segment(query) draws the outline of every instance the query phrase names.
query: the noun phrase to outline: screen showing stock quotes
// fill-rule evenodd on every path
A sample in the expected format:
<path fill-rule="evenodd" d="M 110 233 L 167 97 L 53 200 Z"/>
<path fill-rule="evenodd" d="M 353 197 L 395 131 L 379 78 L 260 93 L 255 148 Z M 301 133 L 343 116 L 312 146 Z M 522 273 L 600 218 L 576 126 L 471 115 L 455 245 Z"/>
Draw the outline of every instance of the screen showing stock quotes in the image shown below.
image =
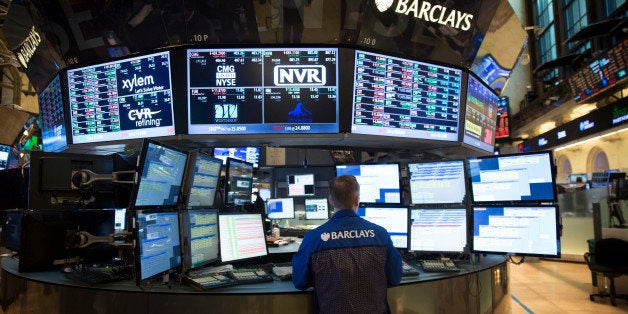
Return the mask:
<path fill-rule="evenodd" d="M 43 147 L 45 152 L 57 152 L 63 150 L 68 144 L 66 134 L 65 116 L 63 108 L 63 101 L 60 76 L 58 74 L 38 96 L 39 109 L 40 113 L 39 117 L 40 121 Z"/>
<path fill-rule="evenodd" d="M 267 48 L 263 49 L 188 49 L 188 134 L 207 134 L 334 133 L 338 133 L 338 89 L 337 70 L 338 48 Z"/>
<path fill-rule="evenodd" d="M 175 135 L 173 107 L 171 87 L 170 56 L 169 52 L 158 53 L 105 63 L 92 66 L 67 70 L 72 138 L 73 144 L 126 139 Z"/>
<path fill-rule="evenodd" d="M 489 152 L 493 152 L 497 119 L 497 109 L 499 98 L 494 92 L 471 75 L 469 75 L 468 83 L 465 119 L 465 126 L 463 142 L 472 146 Z"/>
<path fill-rule="evenodd" d="M 462 71 L 458 69 L 425 63 L 362 51 L 356 51 L 355 60 L 354 98 L 351 133 L 451 141 L 458 141 L 459 116 Z"/>

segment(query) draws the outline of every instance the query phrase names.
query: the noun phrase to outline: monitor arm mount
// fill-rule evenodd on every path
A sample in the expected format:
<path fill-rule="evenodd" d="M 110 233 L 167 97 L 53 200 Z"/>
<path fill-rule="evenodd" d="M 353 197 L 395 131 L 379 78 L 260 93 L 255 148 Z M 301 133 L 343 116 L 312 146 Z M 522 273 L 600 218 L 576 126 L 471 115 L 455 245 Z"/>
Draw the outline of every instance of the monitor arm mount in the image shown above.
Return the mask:
<path fill-rule="evenodd" d="M 93 244 L 98 243 L 105 243 L 113 246 L 120 247 L 129 247 L 133 246 L 131 237 L 132 233 L 127 231 L 119 232 L 103 236 L 96 236 L 86 231 L 71 230 L 67 230 L 66 247 L 71 248 L 86 248 Z"/>
<path fill-rule="evenodd" d="M 77 171 L 73 171 L 71 178 L 72 185 L 78 188 L 84 188 L 90 186 L 93 182 L 100 181 L 112 181 L 113 183 L 124 184 L 134 184 L 134 180 L 123 180 L 119 177 L 122 175 L 133 175 L 137 172 L 135 170 L 117 171 L 113 172 L 110 174 L 99 174 L 87 169 L 82 169 Z"/>

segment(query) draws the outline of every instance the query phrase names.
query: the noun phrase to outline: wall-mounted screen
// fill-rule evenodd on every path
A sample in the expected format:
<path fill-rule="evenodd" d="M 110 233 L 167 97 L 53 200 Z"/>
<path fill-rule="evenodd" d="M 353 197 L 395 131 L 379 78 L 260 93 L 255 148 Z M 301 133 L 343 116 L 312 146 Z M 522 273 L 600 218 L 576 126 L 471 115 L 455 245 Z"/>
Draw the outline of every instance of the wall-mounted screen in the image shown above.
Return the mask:
<path fill-rule="evenodd" d="M 465 208 L 429 209 L 414 208 L 410 210 L 410 221 L 409 250 L 415 251 L 432 252 L 464 252 L 467 245 L 467 217 Z"/>
<path fill-rule="evenodd" d="M 150 208 L 155 208 L 159 207 L 168 208 L 176 208 L 183 180 L 183 176 L 185 171 L 188 157 L 188 153 L 183 151 L 145 138 L 141 154 L 138 160 L 138 171 L 131 201 L 132 207 L 137 208 L 141 207 Z"/>
<path fill-rule="evenodd" d="M 468 75 L 467 96 L 466 101 L 465 124 L 463 142 L 474 147 L 490 152 L 493 152 L 497 119 L 497 109 L 499 98 L 497 94 L 472 75 Z"/>
<path fill-rule="evenodd" d="M 535 205 L 522 207 L 473 207 L 473 251 L 479 253 L 506 254 L 551 257 L 560 257 L 560 245 L 558 223 L 558 207 Z"/>
<path fill-rule="evenodd" d="M 401 200 L 400 171 L 400 165 L 397 163 L 390 163 L 386 164 L 373 164 L 351 165 L 336 165 L 336 176 L 347 175 L 351 175 L 355 176 L 360 186 L 360 203 L 377 203 L 400 204 Z"/>
<path fill-rule="evenodd" d="M 403 206 L 398 207 L 396 206 L 360 206 L 357 211 L 357 215 L 369 221 L 385 228 L 388 232 L 395 247 L 404 249 L 407 248 L 408 230 L 408 208 Z"/>
<path fill-rule="evenodd" d="M 293 175 L 287 175 L 288 192 L 288 196 L 311 196 L 315 194 L 315 185 L 314 174 L 297 174 Z"/>
<path fill-rule="evenodd" d="M 175 134 L 172 92 L 170 56 L 169 52 L 161 52 L 74 69 L 67 70 L 72 138 L 73 144 L 151 137 L 166 136 Z"/>
<path fill-rule="evenodd" d="M 201 153 L 196 154 L 194 165 L 191 171 L 192 179 L 189 190 L 188 197 L 188 208 L 199 207 L 211 207 L 214 205 L 214 201 L 222 168 L 222 160 L 210 157 Z"/>
<path fill-rule="evenodd" d="M 11 146 L 0 144 L 0 170 L 8 169 L 9 159 L 11 151 Z"/>
<path fill-rule="evenodd" d="M 260 151 L 260 147 L 252 147 L 215 147 L 213 153 L 214 157 L 223 160 L 223 165 L 226 165 L 226 158 L 232 158 L 248 162 L 253 164 L 254 168 L 259 168 Z"/>
<path fill-rule="evenodd" d="M 556 201 L 555 184 L 555 178 L 551 151 L 542 152 L 510 155 L 492 156 L 487 156 L 467 159 L 469 174 L 471 181 L 471 188 L 472 202 L 477 203 L 508 202 L 527 202 Z"/>
<path fill-rule="evenodd" d="M 68 146 L 66 125 L 60 74 L 58 74 L 38 96 L 39 112 L 39 116 L 42 138 L 43 150 L 47 152 L 60 152 Z"/>
<path fill-rule="evenodd" d="M 184 265 L 186 269 L 192 269 L 197 268 L 215 261 L 219 260 L 218 216 L 217 210 L 205 209 L 190 209 L 182 212 L 182 228 L 181 232 L 184 236 L 182 241 L 186 249 L 184 251 Z"/>
<path fill-rule="evenodd" d="M 294 198 L 281 198 L 279 199 L 271 199 L 267 200 L 267 214 L 269 219 L 291 219 L 295 218 L 294 202 Z"/>
<path fill-rule="evenodd" d="M 220 250 L 221 262 L 227 262 L 236 261 L 265 256 L 268 254 L 262 219 L 261 214 L 219 214 L 219 228 Z"/>
<path fill-rule="evenodd" d="M 251 202 L 252 196 L 253 174 L 253 165 L 244 161 L 228 158 L 227 161 L 226 173 L 225 200 L 225 204 L 243 205 Z"/>
<path fill-rule="evenodd" d="M 310 198 L 305 200 L 305 217 L 307 220 L 316 219 L 328 219 L 329 215 L 328 202 L 326 198 Z"/>
<path fill-rule="evenodd" d="M 509 108 L 509 96 L 503 96 L 499 98 L 497 110 L 497 115 L 496 132 L 495 139 L 502 138 L 510 138 L 510 130 L 509 123 L 510 125 Z"/>
<path fill-rule="evenodd" d="M 410 186 L 411 204 L 461 204 L 466 194 L 465 183 L 464 160 L 454 160 L 452 161 L 445 161 L 414 163 L 409 163 L 407 168 Z"/>
<path fill-rule="evenodd" d="M 181 253 L 179 229 L 179 218 L 176 211 L 163 211 L 161 212 L 140 210 L 136 212 L 136 237 L 137 241 L 136 248 L 136 283 L 139 285 L 141 281 L 145 280 L 181 266 Z"/>
<path fill-rule="evenodd" d="M 335 133 L 339 132 L 338 121 L 338 48 L 244 48 L 242 49 L 191 49 L 187 50 L 188 64 L 188 134 L 252 134 Z"/>
<path fill-rule="evenodd" d="M 353 108 L 351 133 L 450 141 L 458 141 L 462 70 L 459 69 L 409 60 L 363 51 L 356 51 L 355 58 Z"/>

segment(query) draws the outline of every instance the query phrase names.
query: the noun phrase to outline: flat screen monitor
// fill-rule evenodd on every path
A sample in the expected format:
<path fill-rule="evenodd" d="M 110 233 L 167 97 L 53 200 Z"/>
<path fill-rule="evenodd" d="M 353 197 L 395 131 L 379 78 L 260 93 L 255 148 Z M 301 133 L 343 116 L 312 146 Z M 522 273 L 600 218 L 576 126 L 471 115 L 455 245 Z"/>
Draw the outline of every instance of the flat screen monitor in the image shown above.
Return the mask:
<path fill-rule="evenodd" d="M 200 267 L 219 260 L 218 214 L 217 210 L 213 209 L 190 209 L 182 212 L 182 230 L 184 250 L 184 265 L 185 269 L 192 269 Z"/>
<path fill-rule="evenodd" d="M 391 237 L 394 247 L 399 248 L 406 249 L 408 244 L 408 207 L 402 206 L 393 206 L 361 205 L 357 211 L 357 215 L 386 229 Z"/>
<path fill-rule="evenodd" d="M 410 186 L 411 204 L 461 204 L 466 194 L 465 183 L 464 160 L 453 160 L 451 161 L 445 161 L 414 163 L 409 163 L 407 167 Z"/>
<path fill-rule="evenodd" d="M 73 144 L 151 137 L 174 135 L 175 131 L 172 91 L 170 55 L 168 51 L 145 55 L 69 70 L 67 72 L 72 140 Z"/>
<path fill-rule="evenodd" d="M 242 48 L 238 49 L 187 49 L 188 81 L 188 134 L 285 134 L 338 133 L 338 48 Z"/>
<path fill-rule="evenodd" d="M 372 164 L 350 165 L 336 165 L 336 176 L 347 175 L 351 175 L 355 176 L 360 186 L 360 203 L 376 203 L 401 204 L 400 169 L 399 163 L 388 163 L 386 164 Z"/>
<path fill-rule="evenodd" d="M 247 162 L 229 158 L 227 160 L 226 180 L 225 195 L 226 195 L 225 204 L 243 205 L 251 202 L 252 196 L 253 174 L 253 165 Z"/>
<path fill-rule="evenodd" d="M 138 159 L 138 171 L 131 200 L 131 206 L 135 208 L 176 208 L 182 184 L 188 158 L 188 153 L 181 150 L 149 139 L 145 139 L 141 153 Z"/>
<path fill-rule="evenodd" d="M 238 261 L 265 256 L 268 254 L 267 250 L 266 241 L 261 214 L 219 214 L 219 221 L 220 256 L 222 262 L 229 262 Z"/>
<path fill-rule="evenodd" d="M 507 207 L 499 206 L 487 207 L 473 206 L 473 252 L 482 253 L 548 257 L 560 257 L 559 219 L 557 206 L 530 205 L 530 206 Z"/>
<path fill-rule="evenodd" d="M 570 174 L 569 177 L 569 182 L 573 184 L 573 183 L 577 183 L 578 178 L 580 178 L 581 182 L 584 183 L 588 182 L 588 177 L 586 173 L 582 173 L 578 174 Z"/>
<path fill-rule="evenodd" d="M 9 162 L 11 151 L 11 146 L 0 144 L 0 170 L 8 169 Z"/>
<path fill-rule="evenodd" d="M 107 208 L 102 210 L 110 210 L 114 212 L 114 228 L 115 232 L 122 232 L 126 230 L 126 212 L 127 212 L 126 208 Z"/>
<path fill-rule="evenodd" d="M 328 202 L 326 198 L 308 198 L 304 200 L 305 206 L 305 217 L 307 220 L 320 219 L 329 219 L 329 213 Z"/>
<path fill-rule="evenodd" d="M 179 228 L 179 217 L 176 211 L 135 210 L 136 232 L 135 259 L 136 281 L 138 285 L 143 281 L 177 268 L 181 266 L 181 250 Z"/>
<path fill-rule="evenodd" d="M 291 219 L 295 218 L 294 202 L 294 198 L 279 198 L 277 199 L 271 199 L 267 200 L 267 214 L 269 219 Z"/>
<path fill-rule="evenodd" d="M 369 52 L 357 50 L 355 54 L 355 63 L 351 133 L 447 141 L 457 141 L 459 136 L 459 123 L 462 69 L 426 63 Z"/>
<path fill-rule="evenodd" d="M 68 146 L 65 114 L 60 75 L 57 75 L 38 96 L 40 126 L 42 138 L 43 150 L 47 152 L 60 152 Z"/>
<path fill-rule="evenodd" d="M 556 201 L 555 184 L 555 178 L 552 155 L 550 151 L 542 152 L 507 155 L 487 156 L 467 159 L 469 174 L 471 181 L 471 188 L 472 202 L 477 203 L 508 202 L 549 202 Z"/>
<path fill-rule="evenodd" d="M 194 162 L 192 163 L 193 167 L 189 172 L 192 176 L 188 195 L 188 208 L 203 207 L 210 207 L 214 206 L 214 202 L 222 167 L 222 161 L 219 159 L 213 158 L 201 153 L 197 153 Z"/>
<path fill-rule="evenodd" d="M 410 240 L 409 249 L 413 251 L 418 251 L 434 253 L 458 253 L 466 251 L 467 243 L 467 217 L 465 208 L 430 209 L 416 208 L 410 209 Z"/>
<path fill-rule="evenodd" d="M 465 121 L 463 140 L 464 143 L 488 152 L 493 152 L 494 146 L 498 110 L 497 110 L 499 99 L 498 95 L 492 90 L 472 75 L 468 75 Z"/>
<path fill-rule="evenodd" d="M 315 185 L 314 174 L 296 174 L 292 175 L 287 175 L 288 192 L 288 196 L 292 197 L 295 196 L 311 196 L 315 194 Z"/>
<path fill-rule="evenodd" d="M 213 153 L 214 157 L 222 160 L 224 165 L 226 165 L 226 158 L 232 158 L 248 162 L 253 164 L 254 168 L 259 168 L 260 151 L 260 147 L 252 147 L 215 147 Z"/>

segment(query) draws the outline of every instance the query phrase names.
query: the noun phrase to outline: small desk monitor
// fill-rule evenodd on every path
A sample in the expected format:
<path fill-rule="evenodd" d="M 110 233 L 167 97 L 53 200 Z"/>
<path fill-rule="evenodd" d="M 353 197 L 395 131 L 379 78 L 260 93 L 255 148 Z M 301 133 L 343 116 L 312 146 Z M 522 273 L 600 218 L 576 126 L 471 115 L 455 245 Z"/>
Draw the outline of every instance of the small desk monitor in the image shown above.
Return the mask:
<path fill-rule="evenodd" d="M 295 218 L 294 202 L 294 198 L 280 198 L 278 199 L 269 199 L 267 202 L 267 213 L 269 219 L 291 219 Z"/>
<path fill-rule="evenodd" d="M 451 161 L 445 161 L 414 163 L 409 163 L 407 168 L 410 186 L 411 204 L 462 204 L 464 198 L 466 193 L 465 186 L 464 160 L 453 160 Z"/>
<path fill-rule="evenodd" d="M 314 174 L 297 174 L 293 175 L 287 175 L 288 192 L 288 196 L 292 197 L 295 196 L 313 196 L 315 193 L 315 185 Z"/>
<path fill-rule="evenodd" d="M 381 164 L 367 164 L 345 165 L 336 165 L 336 176 L 347 175 L 351 175 L 355 176 L 360 186 L 360 203 L 374 203 L 401 204 L 400 166 L 398 163 L 385 163 Z"/>
<path fill-rule="evenodd" d="M 222 161 L 216 158 L 212 158 L 202 153 L 198 153 L 190 164 L 194 168 L 190 168 L 188 172 L 191 177 L 188 184 L 189 188 L 188 208 L 194 208 L 198 207 L 205 208 L 214 206 L 214 201 L 221 172 L 222 166 Z"/>
<path fill-rule="evenodd" d="M 182 212 L 182 232 L 183 237 L 182 241 L 184 246 L 184 269 L 194 269 L 219 260 L 218 214 L 217 210 L 213 209 L 190 209 Z"/>
<path fill-rule="evenodd" d="M 364 205 L 363 204 L 358 208 L 357 215 L 369 221 L 385 228 L 388 232 L 392 240 L 393 244 L 396 248 L 405 249 L 407 248 L 408 230 L 408 207 L 402 206 L 393 206 Z"/>
<path fill-rule="evenodd" d="M 252 196 L 253 174 L 253 164 L 235 159 L 231 158 L 227 158 L 225 196 L 225 204 L 243 205 L 251 202 Z"/>
<path fill-rule="evenodd" d="M 328 219 L 329 215 L 328 202 L 326 198 L 309 198 L 305 200 L 305 216 L 306 220 L 319 219 Z"/>
<path fill-rule="evenodd" d="M 136 278 L 136 282 L 138 286 L 143 281 L 158 276 L 181 266 L 181 254 L 179 225 L 179 217 L 177 212 L 172 210 L 166 211 L 142 210 L 135 211 L 136 231 L 135 260 Z"/>
<path fill-rule="evenodd" d="M 221 214 L 219 216 L 219 226 L 220 254 L 222 262 L 229 262 L 238 261 L 260 257 L 268 255 L 262 219 L 262 214 L 241 214 L 237 213 L 231 214 Z"/>
<path fill-rule="evenodd" d="M 433 209 L 413 208 L 410 212 L 410 240 L 409 249 L 412 251 L 417 251 L 435 253 L 457 253 L 464 252 L 467 246 L 467 229 L 466 208 Z"/>

